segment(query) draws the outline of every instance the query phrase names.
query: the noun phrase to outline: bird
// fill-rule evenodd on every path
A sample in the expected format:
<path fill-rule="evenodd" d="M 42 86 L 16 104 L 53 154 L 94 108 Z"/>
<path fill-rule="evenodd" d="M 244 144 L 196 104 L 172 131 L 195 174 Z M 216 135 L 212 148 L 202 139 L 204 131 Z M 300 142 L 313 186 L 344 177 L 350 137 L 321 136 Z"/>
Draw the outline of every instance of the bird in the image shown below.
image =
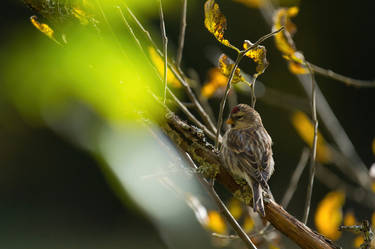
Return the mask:
<path fill-rule="evenodd" d="M 231 126 L 225 133 L 220 153 L 224 163 L 224 167 L 234 176 L 244 179 L 251 188 L 253 195 L 253 209 L 264 217 L 265 215 L 263 199 L 263 191 L 269 194 L 273 199 L 268 183 L 267 183 L 274 171 L 274 162 L 272 148 L 272 139 L 264 127 L 262 122 L 261 117 L 257 111 L 248 105 L 244 104 L 237 104 L 231 111 L 226 123 Z"/>

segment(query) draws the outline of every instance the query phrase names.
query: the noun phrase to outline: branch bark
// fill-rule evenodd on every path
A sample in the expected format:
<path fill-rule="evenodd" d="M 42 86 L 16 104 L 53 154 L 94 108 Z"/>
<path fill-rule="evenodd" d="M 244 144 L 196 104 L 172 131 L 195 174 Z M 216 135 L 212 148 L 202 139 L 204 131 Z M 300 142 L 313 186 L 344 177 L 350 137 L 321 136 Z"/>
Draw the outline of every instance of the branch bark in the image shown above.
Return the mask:
<path fill-rule="evenodd" d="M 160 125 L 166 135 L 182 150 L 188 153 L 197 165 L 205 165 L 214 168 L 218 167 L 220 171 L 215 180 L 226 187 L 232 193 L 241 188 L 240 187 L 222 165 L 221 158 L 212 145 L 206 141 L 204 133 L 198 128 L 191 126 L 179 119 L 178 116 L 171 112 L 167 112 L 165 119 L 161 121 Z M 337 249 L 341 247 L 335 245 L 328 239 L 312 230 L 286 211 L 278 204 L 268 199 L 265 203 L 265 207 L 266 219 L 277 229 L 296 243 L 303 249 Z"/>

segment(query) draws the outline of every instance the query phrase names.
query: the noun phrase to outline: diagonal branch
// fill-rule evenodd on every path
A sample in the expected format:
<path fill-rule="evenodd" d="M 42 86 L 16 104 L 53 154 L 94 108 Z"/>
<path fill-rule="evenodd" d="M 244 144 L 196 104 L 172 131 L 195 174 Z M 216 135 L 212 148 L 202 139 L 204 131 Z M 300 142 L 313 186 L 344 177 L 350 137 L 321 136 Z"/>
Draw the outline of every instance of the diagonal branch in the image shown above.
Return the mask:
<path fill-rule="evenodd" d="M 294 171 L 290 181 L 290 183 L 282 199 L 281 204 L 285 209 L 286 209 L 295 192 L 299 180 L 308 161 L 309 157 L 309 149 L 305 147 L 302 153 L 299 161 L 295 170 Z"/>
<path fill-rule="evenodd" d="M 331 78 L 344 83 L 349 86 L 359 87 L 366 88 L 375 87 L 375 80 L 371 81 L 361 80 L 355 79 L 336 73 L 329 69 L 325 69 L 316 65 L 314 65 L 310 63 L 312 69 L 316 73 L 326 77 Z"/>
<path fill-rule="evenodd" d="M 304 224 L 307 224 L 310 209 L 313 186 L 316 168 L 315 162 L 316 157 L 317 143 L 318 135 L 317 137 L 318 128 L 318 124 L 316 108 L 316 90 L 315 88 L 316 84 L 314 74 L 309 63 L 305 62 L 306 65 L 309 70 L 311 78 L 312 89 L 311 92 L 311 96 L 309 96 L 311 99 L 311 107 L 312 117 L 314 125 L 314 134 L 312 147 L 311 151 L 310 162 L 310 168 L 309 181 L 307 191 L 307 195 L 305 205 L 303 220 Z"/>

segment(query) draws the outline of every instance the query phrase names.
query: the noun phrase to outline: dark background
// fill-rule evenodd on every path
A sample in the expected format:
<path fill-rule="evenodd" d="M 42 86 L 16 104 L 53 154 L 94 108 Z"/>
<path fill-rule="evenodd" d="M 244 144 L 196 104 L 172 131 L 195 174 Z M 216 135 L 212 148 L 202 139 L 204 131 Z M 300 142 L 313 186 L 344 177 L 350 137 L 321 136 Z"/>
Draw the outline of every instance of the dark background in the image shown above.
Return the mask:
<path fill-rule="evenodd" d="M 45 127 L 32 124 L 24 120 L 0 92 L 0 249 L 43 248 L 162 248 L 163 244 L 156 231 L 146 217 L 131 204 L 125 206 L 110 188 L 95 159 L 85 152 Z M 298 28 L 294 39 L 298 48 L 310 62 L 354 78 L 367 79 L 375 79 L 373 59 L 375 54 L 373 31 L 373 8 L 370 1 L 324 1 L 300 1 L 300 14 L 294 20 Z M 352 141 L 365 164 L 369 166 L 374 162 L 374 156 L 371 151 L 371 143 L 375 136 L 375 117 L 374 106 L 375 88 L 365 89 L 348 87 L 341 83 L 321 77 L 317 77 L 318 84 Z M 297 163 L 304 144 L 295 132 L 290 123 L 290 113 L 259 101 L 257 107 L 263 118 L 265 124 L 275 143 L 273 148 L 276 162 L 276 171 L 270 183 L 277 200 L 281 196 Z M 203 2 L 188 7 L 188 24 L 183 61 L 183 67 L 197 70 L 202 82 L 206 77 L 206 71 L 214 65 L 205 55 L 207 50 L 216 46 L 234 58 L 234 53 L 219 44 L 203 27 Z M 229 1 L 219 1 L 220 5 L 228 20 L 227 38 L 239 47 L 244 38 L 254 41 L 269 31 L 258 10 L 247 8 L 240 4 Z M 304 93 L 296 79 L 288 71 L 286 64 L 270 39 L 264 43 L 268 50 L 270 65 L 260 79 L 268 86 L 303 97 Z M 1 42 L 10 42 L 6 39 L 21 25 L 27 26 L 37 32 L 29 22 L 29 18 L 33 13 L 18 1 L 2 1 L 0 17 Z M 177 44 L 179 26 L 178 17 L 179 11 L 166 12 L 167 32 L 171 44 Z M 307 175 L 305 174 L 290 207 L 290 212 L 298 217 L 302 215 L 302 204 L 304 200 Z M 329 189 L 317 182 L 314 189 L 312 213 L 317 203 Z M 368 218 L 371 212 L 348 201 L 343 209 L 355 208 L 358 218 Z M 251 64 L 242 63 L 240 67 L 249 72 L 253 69 Z M 134 235 L 147 234 L 147 239 L 140 240 Z M 218 107 L 218 100 L 212 100 L 213 106 Z M 2 62 L 6 63 L 7 58 L 1 57 Z M 154 23 L 157 30 L 157 16 Z"/>

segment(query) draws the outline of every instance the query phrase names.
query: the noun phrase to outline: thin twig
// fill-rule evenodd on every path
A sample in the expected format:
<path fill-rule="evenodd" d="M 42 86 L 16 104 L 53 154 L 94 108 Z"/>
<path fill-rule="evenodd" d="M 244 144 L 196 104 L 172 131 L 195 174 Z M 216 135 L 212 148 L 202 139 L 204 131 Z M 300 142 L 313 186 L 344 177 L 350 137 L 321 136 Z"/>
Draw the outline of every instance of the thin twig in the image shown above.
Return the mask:
<path fill-rule="evenodd" d="M 178 98 L 173 93 L 168 87 L 167 90 L 169 94 L 170 94 L 174 101 L 183 112 L 188 118 L 190 120 L 207 134 L 211 139 L 215 139 L 215 134 L 213 133 L 204 125 L 194 116 L 182 102 L 180 102 Z"/>
<path fill-rule="evenodd" d="M 309 70 L 311 77 L 312 90 L 311 95 L 311 99 L 312 117 L 314 125 L 314 135 L 311 153 L 310 160 L 310 170 L 308 186 L 307 191 L 307 195 L 306 199 L 303 219 L 303 223 L 306 224 L 307 223 L 310 209 L 312 192 L 315 173 L 316 168 L 315 164 L 316 154 L 317 141 L 318 123 L 316 109 L 316 95 L 315 86 L 316 84 L 313 70 L 311 68 L 310 64 L 306 61 L 305 64 Z"/>
<path fill-rule="evenodd" d="M 237 235 L 230 235 L 215 233 L 210 234 L 214 237 L 222 239 L 226 239 L 233 240 L 241 238 Z"/>
<path fill-rule="evenodd" d="M 244 231 L 238 223 L 231 214 L 214 189 L 212 186 L 209 190 L 211 194 L 214 198 L 222 213 L 226 218 L 229 223 L 231 224 L 232 228 L 236 231 L 238 235 L 248 248 L 252 249 L 256 249 L 256 247 L 252 242 L 249 237 Z"/>
<path fill-rule="evenodd" d="M 209 193 L 213 198 L 217 204 L 220 210 L 232 227 L 237 233 L 238 235 L 245 244 L 247 248 L 252 249 L 257 249 L 256 247 L 245 232 L 231 214 L 225 205 L 220 198 L 211 184 L 204 179 L 199 175 L 200 180 Z M 188 154 L 186 152 L 186 158 L 192 168 L 197 169 L 197 167 L 194 162 Z"/>
<path fill-rule="evenodd" d="M 181 63 L 183 51 L 185 36 L 186 27 L 187 23 L 186 22 L 187 4 L 187 0 L 183 0 L 183 4 L 181 16 L 181 22 L 179 40 L 177 52 L 176 61 L 176 67 L 179 68 Z"/>
<path fill-rule="evenodd" d="M 159 0 L 159 7 L 160 21 L 160 25 L 162 37 L 163 45 L 164 63 L 164 75 L 163 79 L 164 87 L 164 95 L 163 99 L 164 105 L 166 100 L 167 86 L 167 71 L 168 67 L 167 58 L 167 49 L 168 39 L 166 33 L 164 18 L 162 4 L 162 0 Z"/>
<path fill-rule="evenodd" d="M 237 235 L 228 235 L 216 233 L 212 233 L 211 235 L 218 238 L 223 239 L 228 239 L 232 240 L 239 239 L 241 238 Z M 260 236 L 264 236 L 264 235 L 275 231 L 275 229 L 270 229 L 270 230 L 263 232 L 256 232 L 248 234 L 249 237 L 251 238 Z"/>
<path fill-rule="evenodd" d="M 350 231 L 354 233 L 356 233 L 361 232 L 363 236 L 364 242 L 360 245 L 360 249 L 371 249 L 372 247 L 371 245 L 374 238 L 374 234 L 371 228 L 370 222 L 367 220 L 363 220 L 361 224 L 362 225 L 345 226 L 341 226 L 339 227 L 339 231 Z"/>
<path fill-rule="evenodd" d="M 281 204 L 285 209 L 286 209 L 295 192 L 296 188 L 297 190 L 297 185 L 300 178 L 304 169 L 307 164 L 309 156 L 309 148 L 305 147 L 302 152 L 300 159 L 295 170 L 294 171 L 290 181 L 290 183 L 282 199 Z"/>
<path fill-rule="evenodd" d="M 228 96 L 231 85 L 231 82 L 234 76 L 234 72 L 235 72 L 239 64 L 239 63 L 245 54 L 241 51 L 238 55 L 236 59 L 235 63 L 229 76 L 228 79 L 224 95 L 221 100 L 217 126 L 216 131 L 215 145 L 215 149 L 218 150 L 219 148 L 219 138 L 221 129 L 223 122 L 223 113 L 227 97 Z"/>
<path fill-rule="evenodd" d="M 252 77 L 252 81 L 249 85 L 251 90 L 251 105 L 254 109 L 255 107 L 256 100 L 255 89 L 255 84 L 257 77 Z"/>
<path fill-rule="evenodd" d="M 129 7 L 126 6 L 126 8 L 128 12 L 132 18 L 133 20 L 141 30 L 146 36 L 153 46 L 154 48 L 158 48 L 157 47 L 150 34 L 148 30 L 145 29 L 138 19 L 134 14 Z"/>
<path fill-rule="evenodd" d="M 216 128 L 211 119 L 207 113 L 202 106 L 189 85 L 181 76 L 173 66 L 169 64 L 169 68 L 176 78 L 177 78 L 184 88 L 187 95 L 192 103 L 194 103 L 199 115 L 200 115 L 204 123 L 208 126 L 210 130 L 216 133 Z"/>
<path fill-rule="evenodd" d="M 368 88 L 369 87 L 375 87 L 375 80 L 370 81 L 354 79 L 334 72 L 332 70 L 326 69 L 310 63 L 311 67 L 313 71 L 321 75 L 326 77 L 331 78 L 344 83 L 349 86 L 360 87 Z"/>
<path fill-rule="evenodd" d="M 247 52 L 251 51 L 250 50 L 255 48 L 261 43 L 265 40 L 271 37 L 275 34 L 283 30 L 285 28 L 283 27 L 279 28 L 281 29 L 272 32 L 263 36 L 256 42 L 248 48 L 239 52 L 236 59 L 235 63 L 228 78 L 228 79 L 224 95 L 221 100 L 218 121 L 216 131 L 215 149 L 218 150 L 219 148 L 219 137 L 221 129 L 223 122 L 223 113 L 227 97 L 228 97 L 229 91 L 231 86 L 231 82 L 234 76 L 234 74 L 239 65 L 240 62 Z"/>
<path fill-rule="evenodd" d="M 118 36 L 114 31 L 104 11 L 100 1 L 98 0 L 96 0 L 96 5 L 97 5 L 100 12 L 104 20 L 116 42 L 122 54 L 126 60 L 127 61 L 132 61 L 125 52 L 121 42 L 120 41 Z"/>

